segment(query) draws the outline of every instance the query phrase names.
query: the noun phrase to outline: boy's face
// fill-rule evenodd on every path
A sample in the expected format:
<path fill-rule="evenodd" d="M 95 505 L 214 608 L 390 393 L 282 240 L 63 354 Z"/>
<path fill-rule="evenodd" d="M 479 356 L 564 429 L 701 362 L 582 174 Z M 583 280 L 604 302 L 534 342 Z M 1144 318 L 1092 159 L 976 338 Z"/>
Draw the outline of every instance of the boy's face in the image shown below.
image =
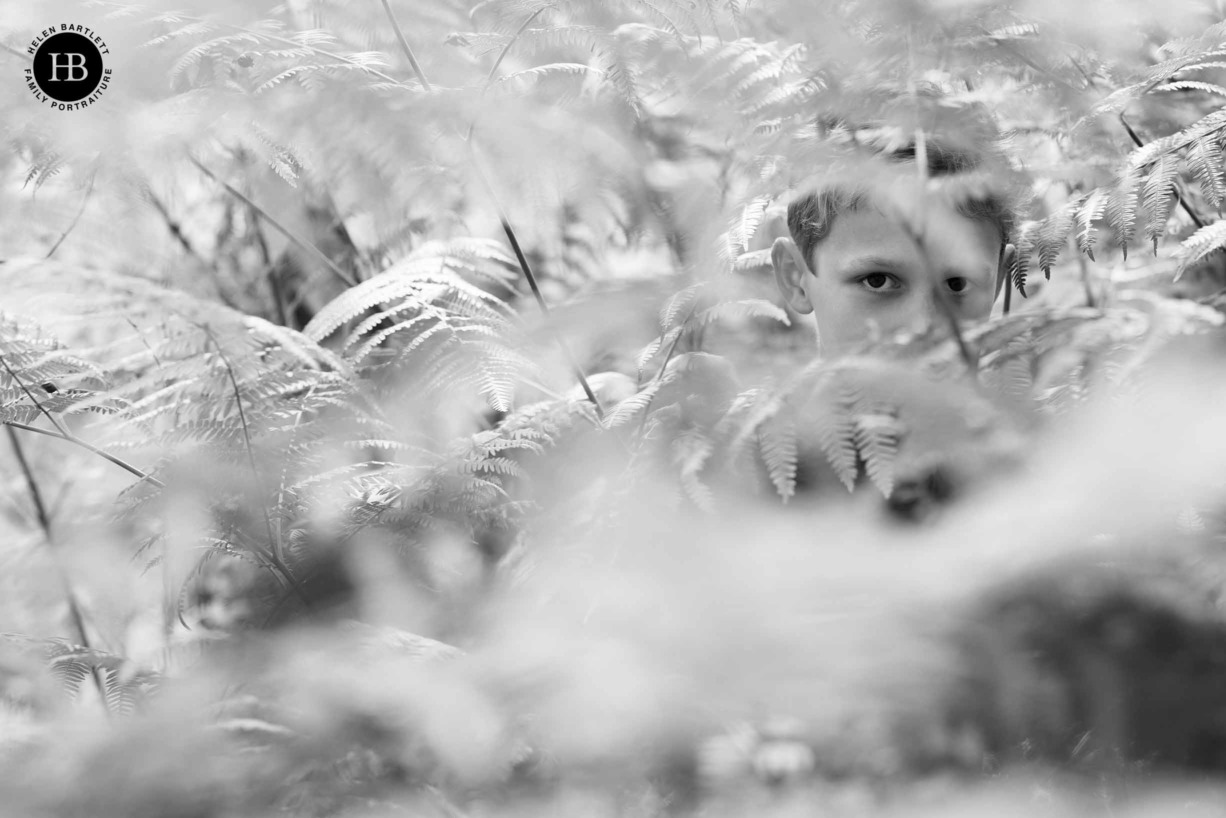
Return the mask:
<path fill-rule="evenodd" d="M 987 319 L 995 299 L 1002 258 L 999 231 L 993 224 L 959 214 L 952 206 L 936 200 L 924 205 L 923 251 L 903 226 L 871 204 L 836 214 L 826 238 L 819 242 L 807 264 L 811 273 L 800 264 L 800 252 L 790 237 L 777 239 L 771 251 L 778 283 L 787 303 L 800 314 L 815 313 L 823 352 L 830 355 L 845 352 L 873 337 L 944 324 L 937 288 L 944 292 L 960 323 Z"/>

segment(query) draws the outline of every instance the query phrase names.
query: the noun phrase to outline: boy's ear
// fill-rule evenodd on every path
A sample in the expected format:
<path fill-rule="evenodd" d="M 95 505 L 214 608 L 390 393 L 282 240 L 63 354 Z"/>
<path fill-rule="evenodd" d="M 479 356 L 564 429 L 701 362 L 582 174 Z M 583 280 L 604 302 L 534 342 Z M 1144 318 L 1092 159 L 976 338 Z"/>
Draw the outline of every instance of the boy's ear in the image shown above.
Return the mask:
<path fill-rule="evenodd" d="M 1013 265 L 1016 254 L 1016 248 L 1014 244 L 1010 243 L 1006 243 L 1001 252 L 1000 261 L 997 276 L 995 292 L 995 297 L 999 297 L 1002 290 L 1002 285 L 1006 286 L 1009 278 L 1009 273 Z"/>
<path fill-rule="evenodd" d="M 771 250 L 771 257 L 778 288 L 786 303 L 797 313 L 806 314 L 812 312 L 813 308 L 808 298 L 806 288 L 808 272 L 808 266 L 795 243 L 790 237 L 777 237 L 773 243 Z"/>

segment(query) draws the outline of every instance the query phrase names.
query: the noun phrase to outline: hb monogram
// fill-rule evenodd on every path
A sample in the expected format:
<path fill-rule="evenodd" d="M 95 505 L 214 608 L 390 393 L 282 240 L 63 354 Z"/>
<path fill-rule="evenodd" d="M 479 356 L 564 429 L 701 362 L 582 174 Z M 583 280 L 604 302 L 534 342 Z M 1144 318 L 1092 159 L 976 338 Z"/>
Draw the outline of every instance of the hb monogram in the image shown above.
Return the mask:
<path fill-rule="evenodd" d="M 86 67 L 86 56 L 81 53 L 57 53 L 49 53 L 51 60 L 51 70 L 50 81 L 81 81 L 88 78 L 88 71 Z M 59 74 L 61 68 L 66 69 L 67 75 L 61 78 Z M 62 62 L 60 58 L 68 58 Z"/>

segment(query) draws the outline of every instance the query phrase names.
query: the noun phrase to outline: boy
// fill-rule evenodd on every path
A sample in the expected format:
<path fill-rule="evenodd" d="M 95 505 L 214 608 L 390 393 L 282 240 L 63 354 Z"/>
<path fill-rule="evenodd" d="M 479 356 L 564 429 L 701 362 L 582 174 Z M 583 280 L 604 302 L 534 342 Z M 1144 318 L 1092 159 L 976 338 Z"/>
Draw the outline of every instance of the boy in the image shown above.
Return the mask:
<path fill-rule="evenodd" d="M 790 236 L 775 239 L 771 258 L 779 287 L 787 304 L 799 314 L 815 313 L 822 353 L 840 355 L 874 338 L 948 324 L 951 316 L 960 323 L 987 319 L 1014 255 L 1009 239 L 1014 224 L 1007 194 L 984 183 L 984 165 L 967 153 L 955 152 L 930 143 L 926 149 L 929 183 L 925 189 L 919 185 L 913 147 L 887 153 L 887 172 L 867 172 L 867 180 L 826 184 L 790 203 L 787 218 Z M 959 194 L 957 179 L 976 178 L 977 184 L 963 184 Z M 975 177 L 952 176 L 973 171 Z"/>

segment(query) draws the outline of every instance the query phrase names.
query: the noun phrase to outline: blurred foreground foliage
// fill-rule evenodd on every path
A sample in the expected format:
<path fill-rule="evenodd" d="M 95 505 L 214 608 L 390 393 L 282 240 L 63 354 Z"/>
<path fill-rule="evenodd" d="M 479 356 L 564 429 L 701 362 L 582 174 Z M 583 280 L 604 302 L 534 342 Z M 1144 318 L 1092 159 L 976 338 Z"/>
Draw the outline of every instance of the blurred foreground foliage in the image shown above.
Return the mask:
<path fill-rule="evenodd" d="M 683 814 L 1220 815 L 1226 766 L 1226 497 L 1222 320 L 1226 123 L 1226 10 L 1218 3 L 901 2 L 897 0 L 622 0 L 216 3 L 189 8 L 50 1 L 3 7 L 0 60 L 18 77 L 30 38 L 52 20 L 86 24 L 106 37 L 116 76 L 98 105 L 65 113 L 40 107 L 19 82 L 3 85 L 0 420 L 7 426 L 0 619 L 1 802 L 13 816 Z M 912 140 L 918 135 L 974 151 L 1000 141 L 1009 165 L 931 195 L 994 185 L 1024 202 L 1002 313 L 984 324 L 891 338 L 839 360 L 816 358 L 812 329 L 777 302 L 768 262 L 790 193 L 809 183 L 874 172 L 851 149 L 862 140 Z"/>

